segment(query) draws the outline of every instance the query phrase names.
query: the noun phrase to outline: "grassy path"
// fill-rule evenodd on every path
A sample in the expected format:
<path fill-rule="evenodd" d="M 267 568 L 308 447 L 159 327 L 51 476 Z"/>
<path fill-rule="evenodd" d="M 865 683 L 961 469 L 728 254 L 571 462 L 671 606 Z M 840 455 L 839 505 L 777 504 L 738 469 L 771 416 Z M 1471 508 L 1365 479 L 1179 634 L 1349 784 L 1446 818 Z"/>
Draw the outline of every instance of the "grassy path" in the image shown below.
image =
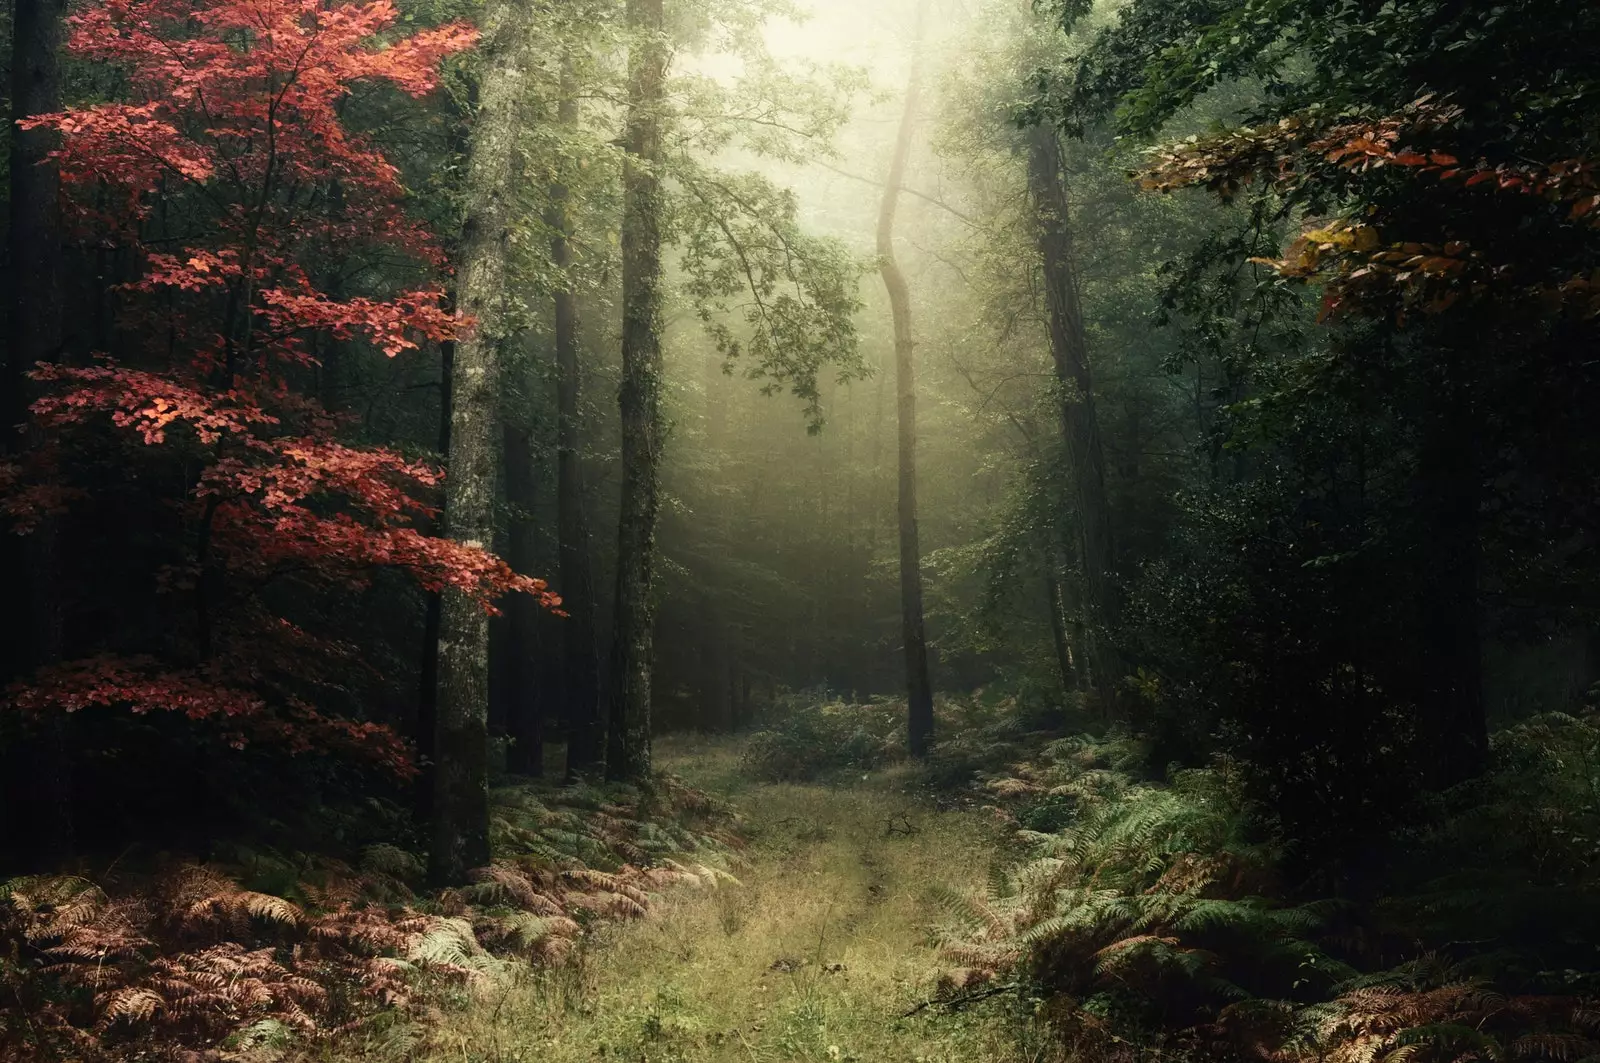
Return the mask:
<path fill-rule="evenodd" d="M 670 743 L 657 754 L 665 767 L 701 787 L 733 795 L 753 838 L 736 886 L 675 893 L 643 921 L 606 930 L 567 970 L 534 973 L 446 1020 L 425 1058 L 445 1063 L 573 1063 L 608 1059 L 637 1063 L 759 1063 L 807 1060 L 870 1063 L 981 1063 L 1030 1059 L 997 1007 L 901 1018 L 903 1011 L 928 996 L 938 964 L 926 927 L 937 920 L 939 889 L 976 890 L 985 879 L 994 842 L 994 828 L 976 812 L 938 812 L 902 793 L 891 775 L 844 788 L 740 783 L 731 745 L 695 749 Z"/>

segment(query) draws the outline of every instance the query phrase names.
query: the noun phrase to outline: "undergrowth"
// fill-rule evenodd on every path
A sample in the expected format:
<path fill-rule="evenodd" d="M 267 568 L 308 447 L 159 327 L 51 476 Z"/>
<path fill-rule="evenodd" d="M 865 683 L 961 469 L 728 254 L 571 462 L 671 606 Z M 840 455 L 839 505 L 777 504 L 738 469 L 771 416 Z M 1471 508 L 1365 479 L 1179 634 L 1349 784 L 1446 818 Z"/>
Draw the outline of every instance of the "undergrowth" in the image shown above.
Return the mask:
<path fill-rule="evenodd" d="M 1306 896 L 1281 878 L 1287 855 L 1265 810 L 1249 808 L 1237 773 L 1225 762 L 1152 780 L 1140 743 L 1126 737 L 1058 739 L 1036 757 L 983 777 L 983 790 L 1010 821 L 1024 857 L 996 875 L 981 895 L 947 898 L 942 995 L 955 1006 L 995 985 L 1031 994 L 1072 1054 L 1106 1060 L 1185 1059 L 1419 1063 L 1548 1059 L 1564 1063 L 1600 1059 L 1600 1007 L 1593 999 L 1600 962 L 1600 894 L 1595 890 L 1600 816 L 1600 716 L 1551 714 L 1528 721 L 1495 736 L 1495 769 L 1484 778 L 1443 796 L 1434 820 L 1410 833 L 1381 865 L 1384 888 L 1333 898 Z"/>
<path fill-rule="evenodd" d="M 758 781 L 803 782 L 877 770 L 908 760 L 905 700 L 881 695 L 863 702 L 846 699 L 823 688 L 781 692 L 763 712 L 745 748 L 742 765 L 745 774 Z M 935 698 L 935 733 L 938 738 L 932 756 L 920 767 L 924 783 L 933 789 L 952 789 L 970 783 L 981 769 L 1019 756 L 1026 741 L 1061 725 L 1060 706 L 1044 706 L 1016 695 L 981 690 L 963 695 L 940 693 Z"/>
<path fill-rule="evenodd" d="M 492 791 L 494 860 L 463 887 L 431 892 L 422 885 L 423 864 L 415 854 L 393 845 L 373 845 L 348 862 L 319 855 L 236 851 L 225 861 L 156 860 L 136 870 L 111 865 L 98 874 L 23 877 L 0 883 L 0 1056 L 7 1060 L 193 1059 L 195 1052 L 266 1059 L 286 1049 L 387 1028 L 527 966 L 559 964 L 571 954 L 591 923 L 640 917 L 670 887 L 712 885 L 725 878 L 738 841 L 733 818 L 703 793 L 663 777 L 648 795 L 622 788 L 507 786 Z"/>

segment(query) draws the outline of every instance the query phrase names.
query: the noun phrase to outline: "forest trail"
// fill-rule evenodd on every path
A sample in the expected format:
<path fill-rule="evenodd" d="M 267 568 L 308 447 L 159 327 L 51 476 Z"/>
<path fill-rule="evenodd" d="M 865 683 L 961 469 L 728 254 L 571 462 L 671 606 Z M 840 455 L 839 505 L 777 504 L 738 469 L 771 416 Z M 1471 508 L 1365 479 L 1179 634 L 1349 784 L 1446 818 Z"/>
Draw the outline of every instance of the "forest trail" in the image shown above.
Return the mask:
<path fill-rule="evenodd" d="M 901 1017 L 929 995 L 939 963 L 927 925 L 938 920 L 940 892 L 981 889 L 997 839 L 994 824 L 977 811 L 938 811 L 906 790 L 902 776 L 881 772 L 846 787 L 753 783 L 739 779 L 735 742 L 661 743 L 657 763 L 693 784 L 734 798 L 752 842 L 736 872 L 741 884 L 672 893 L 645 920 L 603 929 L 577 962 L 564 969 L 533 972 L 508 988 L 494 988 L 461 1013 L 448 1016 L 434 1038 L 429 1060 L 478 1063 L 624 1061 L 631 1063 L 715 1063 L 817 1060 L 821 1063 L 973 1063 L 1021 1059 L 1015 1028 L 995 1007 Z"/>

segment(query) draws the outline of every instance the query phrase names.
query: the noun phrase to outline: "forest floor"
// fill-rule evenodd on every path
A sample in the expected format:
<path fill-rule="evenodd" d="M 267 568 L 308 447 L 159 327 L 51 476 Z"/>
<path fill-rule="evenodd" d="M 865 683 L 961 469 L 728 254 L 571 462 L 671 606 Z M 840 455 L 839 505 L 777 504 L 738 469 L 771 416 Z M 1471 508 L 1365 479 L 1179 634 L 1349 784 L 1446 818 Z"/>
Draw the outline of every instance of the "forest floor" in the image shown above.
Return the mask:
<path fill-rule="evenodd" d="M 944 895 L 982 890 L 999 837 L 995 823 L 978 810 L 936 810 L 897 772 L 874 773 L 839 786 L 754 783 L 739 777 L 737 742 L 671 741 L 658 746 L 658 766 L 735 803 L 751 843 L 735 870 L 740 884 L 671 892 L 644 920 L 599 928 L 571 965 L 532 971 L 480 994 L 472 1004 L 445 1017 L 416 1058 L 444 1063 L 568 1063 L 609 1059 L 635 1063 L 757 1063 L 810 1060 L 838 1063 L 984 1063 L 1035 1058 L 1019 1040 L 1018 1024 L 1004 1002 L 986 1002 L 953 1014 L 932 1008 L 905 1015 L 932 994 L 939 963 L 930 925 L 940 922 Z"/>

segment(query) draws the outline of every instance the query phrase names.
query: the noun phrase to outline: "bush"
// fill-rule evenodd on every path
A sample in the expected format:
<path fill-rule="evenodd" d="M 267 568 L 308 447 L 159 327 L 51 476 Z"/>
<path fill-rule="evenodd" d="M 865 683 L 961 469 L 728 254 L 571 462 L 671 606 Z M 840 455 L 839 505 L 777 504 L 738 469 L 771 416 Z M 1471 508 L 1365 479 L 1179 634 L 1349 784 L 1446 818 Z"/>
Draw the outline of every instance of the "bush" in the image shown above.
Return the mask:
<path fill-rule="evenodd" d="M 1433 818 L 1382 853 L 1391 872 L 1388 895 L 1310 902 L 1284 883 L 1285 850 L 1247 801 L 1249 778 L 1227 759 L 1151 781 L 1143 742 L 1082 736 L 1051 742 L 1039 756 L 987 781 L 987 789 L 1013 816 L 1025 854 L 1014 867 L 996 873 L 984 896 L 955 899 L 943 950 L 952 967 L 942 983 L 952 1007 L 982 984 L 1008 978 L 1045 1000 L 1042 1012 L 1076 1054 L 1110 1062 L 1264 1059 L 1282 1063 L 1467 1063 L 1537 1057 L 1573 1061 L 1600 1057 L 1600 1015 L 1594 941 L 1600 938 L 1600 799 L 1600 718 L 1591 712 L 1537 716 L 1495 735 L 1493 771 L 1442 796 Z"/>
<path fill-rule="evenodd" d="M 880 698 L 864 704 L 849 703 L 822 690 L 783 692 L 767 712 L 762 728 L 753 735 L 744 754 L 744 769 L 753 777 L 770 781 L 809 781 L 834 772 L 872 770 L 905 756 L 904 701 Z"/>

